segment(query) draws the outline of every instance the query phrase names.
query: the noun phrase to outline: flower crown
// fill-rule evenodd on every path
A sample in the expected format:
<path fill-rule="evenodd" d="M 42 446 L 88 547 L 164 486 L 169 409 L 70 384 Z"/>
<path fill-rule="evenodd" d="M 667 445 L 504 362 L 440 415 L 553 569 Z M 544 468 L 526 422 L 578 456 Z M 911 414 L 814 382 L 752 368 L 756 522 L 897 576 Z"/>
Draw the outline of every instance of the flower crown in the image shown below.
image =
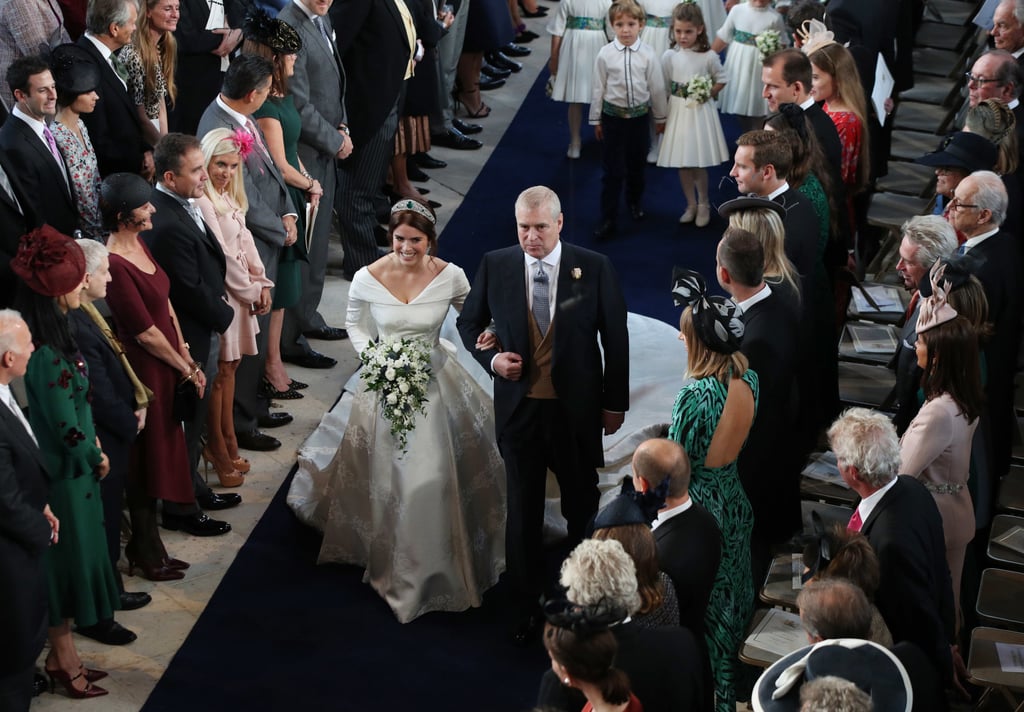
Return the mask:
<path fill-rule="evenodd" d="M 255 141 L 253 135 L 245 129 L 241 128 L 236 128 L 233 134 L 225 140 L 231 140 L 235 145 L 243 162 L 251 154 Z"/>
<path fill-rule="evenodd" d="M 430 209 L 417 201 L 410 199 L 403 199 L 393 205 L 390 211 L 392 215 L 399 212 L 409 211 L 417 213 L 426 218 L 432 225 L 436 225 L 436 218 Z"/>

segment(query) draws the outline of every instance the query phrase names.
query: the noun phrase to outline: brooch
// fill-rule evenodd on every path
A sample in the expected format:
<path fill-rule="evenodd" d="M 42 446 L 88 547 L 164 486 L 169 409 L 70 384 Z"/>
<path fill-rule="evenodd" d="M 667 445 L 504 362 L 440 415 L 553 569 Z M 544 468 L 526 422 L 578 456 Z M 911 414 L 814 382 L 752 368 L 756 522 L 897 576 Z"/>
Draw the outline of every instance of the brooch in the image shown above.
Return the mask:
<path fill-rule="evenodd" d="M 577 280 L 581 279 L 582 275 L 582 271 L 579 267 L 574 267 L 571 272 L 571 276 L 573 280 Z"/>

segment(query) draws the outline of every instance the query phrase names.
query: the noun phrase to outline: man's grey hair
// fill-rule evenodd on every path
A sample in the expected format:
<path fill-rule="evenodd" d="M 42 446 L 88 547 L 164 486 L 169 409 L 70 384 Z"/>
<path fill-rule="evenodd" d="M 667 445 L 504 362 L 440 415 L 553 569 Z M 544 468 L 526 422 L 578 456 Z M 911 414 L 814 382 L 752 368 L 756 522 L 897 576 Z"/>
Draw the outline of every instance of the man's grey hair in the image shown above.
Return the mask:
<path fill-rule="evenodd" d="M 521 210 L 528 211 L 546 207 L 550 208 L 552 220 L 556 220 L 561 212 L 560 200 L 557 194 L 551 189 L 545 186 L 533 186 L 521 192 L 517 198 L 514 211 L 518 214 Z"/>
<path fill-rule="evenodd" d="M 979 210 L 986 209 L 991 212 L 991 221 L 994 226 L 1001 225 L 1005 219 L 1008 205 L 1008 196 L 1002 178 L 992 171 L 976 171 L 968 176 L 972 181 L 975 191 L 971 201 Z"/>
<path fill-rule="evenodd" d="M 844 465 L 856 467 L 861 477 L 875 488 L 880 488 L 889 483 L 897 475 L 900 464 L 900 452 L 899 441 L 894 427 L 889 418 L 878 412 L 864 408 L 849 408 L 828 429 L 829 444 L 836 456 Z"/>
<path fill-rule="evenodd" d="M 11 309 L 2 309 L 0 312 L 0 355 L 9 351 L 19 353 L 15 336 L 17 327 L 24 324 L 23 318 L 18 311 Z"/>
<path fill-rule="evenodd" d="M 943 217 L 936 215 L 914 216 L 904 223 L 901 229 L 902 235 L 917 247 L 913 260 L 916 265 L 928 269 L 939 259 L 951 256 L 957 250 L 958 244 L 955 230 Z"/>
<path fill-rule="evenodd" d="M 587 539 L 580 543 L 562 564 L 560 581 L 567 589 L 567 597 L 572 603 L 583 606 L 597 606 L 621 608 L 631 616 L 639 609 L 641 604 L 634 561 L 619 542 L 613 539 L 601 540 Z"/>
<path fill-rule="evenodd" d="M 826 676 L 804 683 L 800 688 L 800 712 L 870 712 L 874 709 L 871 697 L 854 683 L 836 676 Z"/>
<path fill-rule="evenodd" d="M 840 638 L 853 638 L 870 639 L 873 614 L 871 605 L 862 589 L 847 579 L 841 578 L 814 579 L 806 584 L 797 597 L 797 604 L 803 626 L 810 635 L 824 640 Z"/>
<path fill-rule="evenodd" d="M 1018 22 L 1024 25 L 1024 4 L 1019 0 L 1003 0 L 1008 4 L 1012 4 L 1014 15 Z"/>
<path fill-rule="evenodd" d="M 88 238 L 80 238 L 75 241 L 83 251 L 85 258 L 85 271 L 88 276 L 95 273 L 104 258 L 108 257 L 109 252 L 106 246 L 96 240 Z"/>
<path fill-rule="evenodd" d="M 111 24 L 122 26 L 128 22 L 130 16 L 129 3 L 138 9 L 138 3 L 134 0 L 89 0 L 86 16 L 86 29 L 94 35 L 107 35 Z"/>

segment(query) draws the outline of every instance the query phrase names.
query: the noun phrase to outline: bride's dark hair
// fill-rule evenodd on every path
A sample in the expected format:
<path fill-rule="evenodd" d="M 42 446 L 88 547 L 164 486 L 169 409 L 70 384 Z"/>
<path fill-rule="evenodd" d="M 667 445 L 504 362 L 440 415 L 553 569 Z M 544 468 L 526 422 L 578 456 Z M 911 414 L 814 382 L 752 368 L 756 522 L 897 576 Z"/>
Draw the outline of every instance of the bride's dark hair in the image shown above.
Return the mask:
<path fill-rule="evenodd" d="M 428 255 L 436 256 L 438 243 L 435 224 L 426 217 L 415 211 L 409 210 L 402 210 L 391 214 L 388 231 L 389 243 L 392 239 L 394 230 L 401 225 L 407 225 L 425 234 L 428 240 Z"/>

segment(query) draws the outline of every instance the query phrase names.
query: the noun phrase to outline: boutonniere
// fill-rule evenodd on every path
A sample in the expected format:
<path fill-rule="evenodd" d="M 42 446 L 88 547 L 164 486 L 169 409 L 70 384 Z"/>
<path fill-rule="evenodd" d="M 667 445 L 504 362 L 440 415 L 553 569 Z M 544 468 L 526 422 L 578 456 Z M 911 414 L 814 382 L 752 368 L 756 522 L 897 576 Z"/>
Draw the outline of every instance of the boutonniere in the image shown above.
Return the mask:
<path fill-rule="evenodd" d="M 573 280 L 580 280 L 582 277 L 582 270 L 578 267 L 574 267 L 571 272 L 571 276 Z"/>

